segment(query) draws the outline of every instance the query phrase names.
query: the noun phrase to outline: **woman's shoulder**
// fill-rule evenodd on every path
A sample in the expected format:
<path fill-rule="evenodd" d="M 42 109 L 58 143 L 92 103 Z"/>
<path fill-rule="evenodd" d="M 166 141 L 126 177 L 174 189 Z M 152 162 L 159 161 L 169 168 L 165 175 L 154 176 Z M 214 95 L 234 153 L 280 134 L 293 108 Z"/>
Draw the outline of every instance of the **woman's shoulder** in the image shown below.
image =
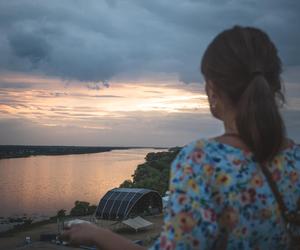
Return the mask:
<path fill-rule="evenodd" d="M 186 158 L 190 158 L 190 156 L 196 152 L 199 154 L 205 154 L 207 150 L 207 146 L 210 144 L 209 139 L 201 138 L 203 139 L 198 139 L 191 142 L 187 144 L 183 147 L 178 155 L 178 158 L 182 159 L 183 158 L 188 159 Z"/>
<path fill-rule="evenodd" d="M 245 152 L 240 149 L 232 147 L 232 146 L 221 143 L 216 140 L 212 139 L 202 138 L 203 139 L 198 139 L 191 142 L 182 148 L 181 152 L 177 156 L 176 162 L 183 163 L 191 165 L 220 164 L 228 162 L 228 160 L 245 158 L 245 155 L 247 155 L 247 152 Z"/>
<path fill-rule="evenodd" d="M 185 160 L 194 159 L 195 157 L 199 157 L 198 164 L 200 159 L 208 161 L 218 162 L 234 158 L 235 159 L 251 161 L 253 160 L 253 155 L 251 151 L 241 148 L 225 143 L 219 141 L 214 138 L 202 138 L 193 141 L 184 146 L 180 152 L 177 157 L 178 160 Z M 300 144 L 295 142 L 291 140 L 291 142 L 288 147 L 285 148 L 278 154 L 283 155 L 287 155 L 292 156 L 295 160 L 300 162 Z"/>
<path fill-rule="evenodd" d="M 202 139 L 198 139 L 191 142 L 182 148 L 181 152 L 182 156 L 191 154 L 195 152 L 201 152 L 209 157 L 210 156 L 211 158 L 216 157 L 224 157 L 228 155 L 247 156 L 251 156 L 251 152 L 248 150 L 243 149 L 232 145 L 221 142 L 214 138 L 200 138 Z"/>
<path fill-rule="evenodd" d="M 182 151 L 189 152 L 196 150 L 200 150 L 204 151 L 207 150 L 212 147 L 217 148 L 219 148 L 219 143 L 213 138 L 199 138 L 201 139 L 197 139 L 185 145 L 182 149 Z"/>
<path fill-rule="evenodd" d="M 289 144 L 288 145 L 281 153 L 285 155 L 287 158 L 291 158 L 297 162 L 299 165 L 300 163 L 300 144 L 292 140 L 289 140 Z"/>
<path fill-rule="evenodd" d="M 184 146 L 182 150 L 188 152 L 197 151 L 201 150 L 204 152 L 210 153 L 217 152 L 217 154 L 219 154 L 223 152 L 230 154 L 243 154 L 249 156 L 253 155 L 252 154 L 250 150 L 244 147 L 237 146 L 233 144 L 224 142 L 217 139 L 219 137 L 216 137 L 212 138 L 203 138 L 195 140 Z M 293 152 L 294 153 L 298 156 L 300 153 L 300 144 L 288 138 L 288 142 L 286 146 L 282 149 L 280 153 L 289 153 Z"/>

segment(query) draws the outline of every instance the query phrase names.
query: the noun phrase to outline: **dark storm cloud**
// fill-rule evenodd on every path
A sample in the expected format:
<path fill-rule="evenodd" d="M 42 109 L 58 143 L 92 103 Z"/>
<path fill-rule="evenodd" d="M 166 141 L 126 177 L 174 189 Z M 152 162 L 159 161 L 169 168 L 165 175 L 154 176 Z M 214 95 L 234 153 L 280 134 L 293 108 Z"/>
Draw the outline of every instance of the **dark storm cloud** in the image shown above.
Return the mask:
<path fill-rule="evenodd" d="M 39 61 L 46 60 L 51 51 L 51 48 L 46 39 L 35 34 L 28 34 L 21 32 L 17 32 L 19 33 L 14 33 L 10 36 L 8 36 L 8 40 L 10 45 L 13 52 L 17 57 L 24 58 L 28 58 L 30 62 L 34 65 L 38 63 Z"/>
<path fill-rule="evenodd" d="M 31 87 L 31 85 L 29 84 L 25 84 L 27 85 L 20 83 L 14 83 L 0 82 L 0 89 L 10 88 L 19 89 L 27 89 Z"/>
<path fill-rule="evenodd" d="M 177 74 L 182 81 L 187 82 L 200 81 L 199 66 L 200 58 L 209 41 L 220 31 L 236 24 L 255 26 L 265 29 L 276 43 L 285 65 L 300 65 L 300 58 L 298 44 L 300 44 L 300 34 L 298 30 L 300 2 L 295 0 L 280 1 L 276 0 L 196 0 L 113 0 L 67 1 L 59 0 L 45 1 L 25 0 L 21 1 L 11 0 L 9 1 L 0 1 L 0 69 L 5 70 L 11 70 L 27 72 L 37 72 L 69 79 L 100 82 L 113 78 L 130 79 L 134 77 L 149 76 L 162 73 Z"/>

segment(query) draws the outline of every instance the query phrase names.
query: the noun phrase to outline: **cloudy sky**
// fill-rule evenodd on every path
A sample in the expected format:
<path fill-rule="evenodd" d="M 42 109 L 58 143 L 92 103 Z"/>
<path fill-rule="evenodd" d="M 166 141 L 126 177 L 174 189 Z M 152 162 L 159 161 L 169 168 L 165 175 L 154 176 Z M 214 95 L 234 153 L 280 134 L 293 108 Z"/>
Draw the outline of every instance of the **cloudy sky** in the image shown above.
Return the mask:
<path fill-rule="evenodd" d="M 300 141 L 300 56 L 300 35 L 299 31 L 300 13 L 300 2 L 296 0 L 108 0 L 75 0 L 71 1 L 59 0 L 44 1 L 32 0 L 0 0 L 0 144 L 69 145 L 153 146 L 169 146 L 182 145 L 198 137 L 208 137 L 222 133 L 222 125 L 210 116 L 206 99 L 203 89 L 203 79 L 199 71 L 200 60 L 205 48 L 217 33 L 236 24 L 259 27 L 265 30 L 276 44 L 284 64 L 284 79 L 288 103 L 282 111 L 286 121 L 289 135 Z"/>

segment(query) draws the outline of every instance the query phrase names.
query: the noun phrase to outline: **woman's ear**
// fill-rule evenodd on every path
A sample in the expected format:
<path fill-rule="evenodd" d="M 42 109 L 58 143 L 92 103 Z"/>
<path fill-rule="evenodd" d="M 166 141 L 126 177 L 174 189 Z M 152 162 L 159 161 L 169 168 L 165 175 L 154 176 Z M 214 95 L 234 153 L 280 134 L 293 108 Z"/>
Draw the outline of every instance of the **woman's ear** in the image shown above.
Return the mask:
<path fill-rule="evenodd" d="M 215 118 L 220 119 L 221 119 L 221 114 L 222 104 L 215 88 L 214 85 L 211 81 L 207 81 L 206 84 L 205 88 L 208 99 L 210 109 L 211 113 Z"/>
<path fill-rule="evenodd" d="M 212 82 L 208 80 L 206 83 L 205 87 L 206 93 L 208 97 L 208 99 L 210 106 L 216 106 L 217 102 L 217 96 L 215 92 L 214 87 Z"/>

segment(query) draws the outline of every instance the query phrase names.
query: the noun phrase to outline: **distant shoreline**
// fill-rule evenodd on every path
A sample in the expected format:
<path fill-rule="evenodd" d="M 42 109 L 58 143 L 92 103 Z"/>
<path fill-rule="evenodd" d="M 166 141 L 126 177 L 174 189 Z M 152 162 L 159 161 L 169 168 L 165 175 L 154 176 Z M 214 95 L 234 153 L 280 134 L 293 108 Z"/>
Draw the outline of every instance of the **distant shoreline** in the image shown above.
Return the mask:
<path fill-rule="evenodd" d="M 66 155 L 83 154 L 100 153 L 105 152 L 109 152 L 113 150 L 118 150 L 141 149 L 168 149 L 161 147 L 106 147 L 102 146 L 100 147 L 94 146 L 96 147 L 80 146 L 35 146 L 13 145 L 0 145 L 0 160 L 2 159 L 19 158 L 23 158 L 33 156 L 49 156 Z"/>

